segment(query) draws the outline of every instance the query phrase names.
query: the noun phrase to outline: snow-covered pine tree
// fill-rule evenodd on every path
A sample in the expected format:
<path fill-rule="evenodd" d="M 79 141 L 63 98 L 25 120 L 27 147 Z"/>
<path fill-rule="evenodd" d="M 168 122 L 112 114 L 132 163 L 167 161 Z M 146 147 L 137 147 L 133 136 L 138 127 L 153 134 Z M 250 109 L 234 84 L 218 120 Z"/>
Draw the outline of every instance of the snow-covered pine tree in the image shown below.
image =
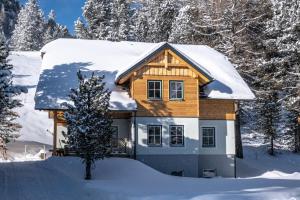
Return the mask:
<path fill-rule="evenodd" d="M 196 29 L 200 14 L 199 15 L 199 10 L 195 2 L 193 1 L 189 1 L 189 3 L 180 9 L 178 15 L 173 23 L 171 33 L 169 39 L 169 41 L 176 43 L 193 44 L 195 44 L 195 41 Z"/>
<path fill-rule="evenodd" d="M 150 33 L 149 29 L 148 14 L 146 7 L 142 6 L 142 8 L 138 9 L 135 13 L 133 17 L 133 28 L 132 33 L 133 31 L 133 37 L 135 41 L 142 42 L 147 42 L 148 36 Z"/>
<path fill-rule="evenodd" d="M 86 29 L 85 25 L 79 17 L 74 23 L 75 38 L 82 39 L 90 39 L 90 38 L 87 28 Z"/>
<path fill-rule="evenodd" d="M 111 19 L 109 24 L 111 28 L 109 34 L 107 38 L 108 40 L 117 41 L 124 40 L 128 40 L 129 36 L 130 23 L 129 18 L 129 6 L 127 2 L 127 0 L 116 0 L 111 2 Z"/>
<path fill-rule="evenodd" d="M 44 24 L 44 20 L 43 13 L 39 6 L 37 2 L 37 0 L 29 0 L 21 10 L 18 16 L 18 20 L 14 31 L 13 32 L 12 41 L 12 46 L 17 50 L 22 50 L 26 51 L 31 50 L 38 50 L 43 46 Z"/>
<path fill-rule="evenodd" d="M 300 67 L 300 2 L 296 0 L 287 1 L 281 0 L 273 0 L 273 17 L 269 22 L 267 27 L 265 45 L 268 52 L 268 56 L 265 63 L 278 67 L 278 74 L 280 74 L 281 87 L 280 96 L 280 105 L 282 112 L 281 120 L 282 124 L 281 131 L 283 136 L 290 136 L 291 146 L 296 152 L 300 152 L 300 134 L 297 130 L 297 119 L 300 114 L 300 73 L 299 75 Z M 280 137 L 285 138 L 287 137 Z"/>
<path fill-rule="evenodd" d="M 56 18 L 54 10 L 51 10 L 48 16 L 47 22 L 45 24 L 45 28 L 44 39 L 43 43 L 46 44 L 56 39 L 61 38 L 65 38 L 70 37 L 70 35 L 66 26 L 62 26 L 62 25 L 56 23 L 55 18 Z"/>
<path fill-rule="evenodd" d="M 4 33 L 4 36 L 8 39 L 10 38 L 14 29 L 15 25 L 17 21 L 17 17 L 20 10 L 19 0 L 1 0 L 0 3 L 0 31 L 1 29 Z"/>
<path fill-rule="evenodd" d="M 18 131 L 21 127 L 15 120 L 19 115 L 12 109 L 22 106 L 19 100 L 13 99 L 14 96 L 20 93 L 20 91 L 12 85 L 12 66 L 8 64 L 7 59 L 9 54 L 8 49 L 5 43 L 4 36 L 0 34 L 0 140 L 6 144 L 7 143 L 15 139 L 19 136 Z"/>
<path fill-rule="evenodd" d="M 111 16 L 111 0 L 87 0 L 83 8 L 83 15 L 86 21 L 87 21 L 89 34 L 90 34 L 92 39 L 98 39 L 103 40 L 107 39 L 108 35 L 111 30 L 112 29 L 110 24 Z"/>
<path fill-rule="evenodd" d="M 168 41 L 172 29 L 172 25 L 175 20 L 175 18 L 178 14 L 178 10 L 179 10 L 177 3 L 173 0 L 162 0 L 160 1 L 153 1 L 156 2 L 149 5 L 148 4 L 148 9 L 150 9 L 151 16 L 150 17 L 149 21 L 150 27 L 150 31 L 148 39 L 149 42 L 161 42 Z"/>
<path fill-rule="evenodd" d="M 210 2 L 200 1 L 195 1 L 190 1 L 184 2 L 184 6 L 180 10 L 178 15 L 176 19 L 172 25 L 172 29 L 169 41 L 176 43 L 199 44 L 212 46 L 215 39 L 214 31 L 216 26 L 212 24 L 212 6 Z"/>
<path fill-rule="evenodd" d="M 86 165 L 86 179 L 91 179 L 91 165 L 97 159 L 102 159 L 108 155 L 112 131 L 111 128 L 112 120 L 109 114 L 109 108 L 110 92 L 105 87 L 105 82 L 103 82 L 104 76 L 101 77 L 97 76 L 93 73 L 90 78 L 85 78 L 80 71 L 78 73 L 79 85 L 78 89 L 72 89 L 69 96 L 73 104 L 66 104 L 67 110 L 65 113 L 65 118 L 68 125 L 68 132 L 66 135 L 66 142 L 70 148 L 73 148 L 77 150 L 78 154 L 83 160 Z"/>

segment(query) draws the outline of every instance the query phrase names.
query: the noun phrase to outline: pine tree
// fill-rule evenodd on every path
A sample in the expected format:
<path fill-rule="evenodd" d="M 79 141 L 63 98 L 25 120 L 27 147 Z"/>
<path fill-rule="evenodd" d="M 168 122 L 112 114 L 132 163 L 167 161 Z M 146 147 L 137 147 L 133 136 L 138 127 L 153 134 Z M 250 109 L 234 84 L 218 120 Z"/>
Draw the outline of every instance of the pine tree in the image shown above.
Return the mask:
<path fill-rule="evenodd" d="M 148 19 L 148 13 L 145 7 L 143 7 L 136 11 L 136 12 L 133 17 L 134 24 L 133 25 L 133 37 L 135 41 L 142 42 L 147 42 L 148 40 L 148 35 L 150 35 L 150 33 L 149 28 L 150 30 Z"/>
<path fill-rule="evenodd" d="M 83 15 L 86 20 L 87 21 L 89 34 L 90 34 L 92 39 L 98 39 L 103 40 L 107 39 L 108 36 L 111 31 L 110 21 L 111 19 L 111 1 L 109 0 L 87 0 L 83 8 Z"/>
<path fill-rule="evenodd" d="M 78 18 L 77 21 L 74 22 L 75 32 L 75 37 L 79 39 L 90 39 L 90 37 L 88 33 L 88 31 L 84 24 L 80 18 Z"/>
<path fill-rule="evenodd" d="M 61 38 L 66 38 L 70 37 L 70 35 L 66 26 L 62 26 L 62 25 L 56 23 L 55 18 L 56 17 L 55 14 L 54 10 L 51 10 L 48 16 L 48 19 L 45 25 L 45 31 L 44 35 L 43 44 L 46 44 L 56 39 Z"/>
<path fill-rule="evenodd" d="M 300 3 L 296 0 L 287 1 L 279 0 L 275 0 L 273 3 L 273 17 L 268 24 L 265 44 L 267 51 L 267 56 L 266 63 L 275 67 L 278 68 L 277 72 L 280 76 L 280 79 L 276 81 L 281 83 L 280 94 L 280 99 L 282 111 L 281 121 L 284 125 L 280 128 L 285 136 L 290 135 L 291 140 L 295 141 L 290 143 L 293 144 L 293 148 L 296 152 L 300 152 L 300 136 L 298 131 L 297 133 L 297 118 L 300 113 L 300 97 L 299 87 L 300 85 L 300 77 L 299 73 L 300 69 L 300 42 L 299 44 L 300 36 Z"/>
<path fill-rule="evenodd" d="M 151 13 L 150 11 L 152 17 L 150 17 L 150 27 L 149 42 L 161 42 L 168 41 L 172 29 L 172 25 L 175 20 L 175 18 L 178 14 L 178 8 L 176 5 L 175 1 L 171 0 L 163 0 L 161 1 L 153 1 L 156 2 L 149 5 L 148 4 L 148 9 L 153 12 Z"/>
<path fill-rule="evenodd" d="M 199 17 L 199 10 L 195 3 L 196 2 L 191 1 L 190 4 L 186 5 L 182 8 L 179 11 L 179 13 L 174 22 L 172 26 L 173 28 L 169 39 L 171 42 L 178 43 L 191 44 L 195 44 L 196 29 Z"/>
<path fill-rule="evenodd" d="M 0 34 L 0 141 L 4 142 L 5 144 L 15 139 L 19 136 L 18 131 L 21 127 L 15 120 L 18 116 L 18 115 L 13 109 L 21 106 L 20 101 L 13 98 L 16 95 L 20 93 L 20 90 L 12 85 L 12 66 L 7 63 L 7 58 L 9 54 L 8 50 L 5 43 L 4 36 Z"/>
<path fill-rule="evenodd" d="M 15 25 L 17 21 L 17 17 L 20 10 L 19 0 L 3 0 L 1 1 L 0 2 L 0 32 L 3 31 L 6 39 L 10 39 L 11 36 L 14 29 Z"/>
<path fill-rule="evenodd" d="M 26 50 L 24 51 L 33 50 L 38 50 L 43 46 L 44 24 L 44 19 L 42 10 L 39 7 L 37 0 L 29 0 L 21 10 L 18 16 L 18 20 L 12 37 L 12 43 L 13 47 L 17 50 Z"/>
<path fill-rule="evenodd" d="M 91 164 L 97 159 L 102 159 L 109 153 L 109 149 L 112 131 L 111 128 L 112 120 L 109 114 L 109 106 L 110 92 L 105 87 L 105 83 L 103 82 L 104 76 L 100 77 L 92 74 L 91 78 L 86 79 L 79 70 L 78 74 L 79 84 L 78 89 L 72 89 L 69 96 L 73 104 L 66 104 L 68 110 L 65 112 L 65 116 L 68 126 L 68 133 L 66 134 L 67 144 L 72 148 L 76 149 L 79 155 L 83 160 L 86 165 L 86 179 L 91 179 Z"/>
<path fill-rule="evenodd" d="M 124 0 L 115 0 L 117 1 L 112 1 L 111 6 L 111 19 L 109 25 L 111 27 L 108 35 L 106 39 L 114 41 L 127 40 L 128 40 L 129 34 L 129 30 L 130 26 L 129 21 L 129 12 L 128 3 Z"/>

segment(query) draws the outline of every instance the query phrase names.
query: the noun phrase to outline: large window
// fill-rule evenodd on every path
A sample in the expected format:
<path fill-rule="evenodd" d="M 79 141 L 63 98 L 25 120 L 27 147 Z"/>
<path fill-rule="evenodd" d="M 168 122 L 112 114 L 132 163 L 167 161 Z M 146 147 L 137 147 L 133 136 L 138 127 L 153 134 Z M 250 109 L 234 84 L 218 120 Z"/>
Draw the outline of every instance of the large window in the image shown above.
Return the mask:
<path fill-rule="evenodd" d="M 169 84 L 170 99 L 175 100 L 182 100 L 184 97 L 184 90 L 183 81 L 170 81 Z"/>
<path fill-rule="evenodd" d="M 153 80 L 149 80 L 151 81 L 148 81 L 148 99 L 161 99 L 162 97 L 162 81 Z"/>
<path fill-rule="evenodd" d="M 202 130 L 203 137 L 202 138 L 202 146 L 205 147 L 215 147 L 215 128 L 213 127 L 203 127 Z"/>
<path fill-rule="evenodd" d="M 149 125 L 148 128 L 148 145 L 151 146 L 161 146 L 162 127 L 159 125 Z"/>
<path fill-rule="evenodd" d="M 170 131 L 170 146 L 184 146 L 184 126 L 180 125 L 172 125 L 169 127 Z"/>

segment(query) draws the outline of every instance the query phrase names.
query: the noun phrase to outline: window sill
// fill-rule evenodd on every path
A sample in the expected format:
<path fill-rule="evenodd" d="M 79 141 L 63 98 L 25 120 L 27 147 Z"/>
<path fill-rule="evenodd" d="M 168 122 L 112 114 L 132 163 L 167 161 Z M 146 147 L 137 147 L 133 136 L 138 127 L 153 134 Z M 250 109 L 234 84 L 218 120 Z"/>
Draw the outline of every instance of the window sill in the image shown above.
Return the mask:
<path fill-rule="evenodd" d="M 170 147 L 184 147 L 184 145 L 170 145 Z"/>
<path fill-rule="evenodd" d="M 169 99 L 169 101 L 175 101 L 182 102 L 186 100 L 184 99 Z"/>
<path fill-rule="evenodd" d="M 162 147 L 162 145 L 154 145 L 148 144 L 148 147 Z"/>

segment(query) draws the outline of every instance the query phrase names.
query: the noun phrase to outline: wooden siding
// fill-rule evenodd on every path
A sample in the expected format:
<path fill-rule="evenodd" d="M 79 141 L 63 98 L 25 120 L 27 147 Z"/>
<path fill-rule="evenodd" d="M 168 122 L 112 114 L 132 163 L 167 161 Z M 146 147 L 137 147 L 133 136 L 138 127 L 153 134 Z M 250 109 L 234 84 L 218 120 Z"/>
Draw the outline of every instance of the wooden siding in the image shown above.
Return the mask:
<path fill-rule="evenodd" d="M 235 120 L 235 102 L 232 100 L 219 100 L 205 99 L 201 99 L 199 102 L 199 117 L 200 119 L 209 120 L 225 120 L 223 119 L 230 120 Z"/>
<path fill-rule="evenodd" d="M 137 116 L 157 116 L 190 117 L 196 117 L 199 115 L 198 106 L 199 102 L 198 97 L 198 80 L 194 78 L 189 77 L 177 76 L 148 76 L 146 75 L 141 77 L 137 77 L 133 79 L 133 88 L 132 88 L 134 96 L 132 97 L 136 100 L 138 107 Z M 147 80 L 162 80 L 162 100 L 148 100 L 147 95 Z M 169 100 L 169 80 L 179 80 L 184 81 L 184 100 Z"/>

